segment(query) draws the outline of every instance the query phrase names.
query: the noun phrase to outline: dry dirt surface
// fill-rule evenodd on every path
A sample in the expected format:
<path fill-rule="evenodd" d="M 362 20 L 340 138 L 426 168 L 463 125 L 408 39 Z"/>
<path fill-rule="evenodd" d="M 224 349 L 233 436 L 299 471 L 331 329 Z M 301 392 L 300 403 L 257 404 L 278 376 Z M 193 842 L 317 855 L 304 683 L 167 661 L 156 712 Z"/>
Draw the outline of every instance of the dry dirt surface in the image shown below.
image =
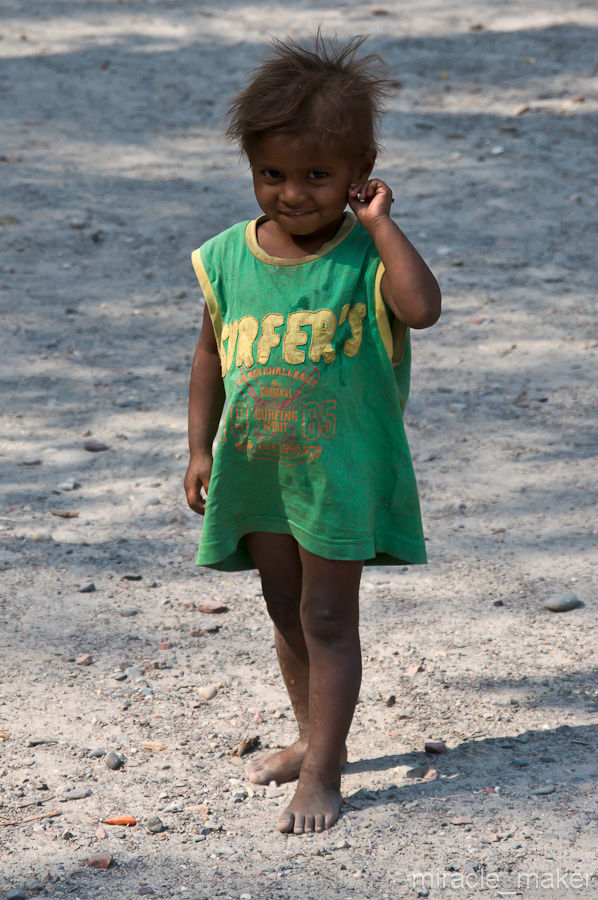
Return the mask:
<path fill-rule="evenodd" d="M 597 740 L 595 566 L 595 320 L 597 79 L 598 11 L 594 2 L 404 0 L 373 6 L 357 2 L 205 3 L 177 0 L 0 1 L 0 117 L 2 348 L 0 684 L 0 897 L 19 897 L 343 900 L 353 898 L 596 898 L 596 807 L 591 787 Z M 363 686 L 350 737 L 342 818 L 330 833 L 284 837 L 272 827 L 294 786 L 251 787 L 233 750 L 244 737 L 258 735 L 263 752 L 294 738 L 292 714 L 277 669 L 271 631 L 255 573 L 221 575 L 194 567 L 201 520 L 186 507 L 182 484 L 186 463 L 186 395 L 203 302 L 190 265 L 190 252 L 210 235 L 257 212 L 246 166 L 221 136 L 224 105 L 265 51 L 269 34 L 304 36 L 319 24 L 342 37 L 368 32 L 397 84 L 386 118 L 378 174 L 394 187 L 396 219 L 430 264 L 443 287 L 445 312 L 434 329 L 414 334 L 413 392 L 406 418 L 421 494 L 430 558 L 428 567 L 366 570 L 362 591 Z M 567 612 L 549 612 L 543 603 L 573 594 L 578 604 Z M 201 612 L 196 606 L 209 599 L 226 605 L 222 613 Z M 104 824 L 114 815 L 134 816 L 135 827 Z M 444 740 L 446 753 L 425 753 L 425 740 Z M 85 450 L 88 440 L 107 445 L 105 450 Z"/>

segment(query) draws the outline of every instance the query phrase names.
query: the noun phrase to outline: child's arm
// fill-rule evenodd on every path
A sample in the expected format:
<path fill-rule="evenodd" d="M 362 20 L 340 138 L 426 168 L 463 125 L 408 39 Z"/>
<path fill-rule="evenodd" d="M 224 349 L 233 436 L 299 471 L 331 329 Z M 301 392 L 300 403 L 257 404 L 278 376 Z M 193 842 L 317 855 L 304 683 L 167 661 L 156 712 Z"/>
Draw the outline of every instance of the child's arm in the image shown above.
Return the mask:
<path fill-rule="evenodd" d="M 441 292 L 436 279 L 422 258 L 399 228 L 389 217 L 392 200 L 392 190 L 378 178 L 359 184 L 350 185 L 348 196 L 349 203 L 359 220 L 368 231 L 373 239 L 385 269 L 381 282 L 381 291 L 385 301 L 400 321 L 413 328 L 425 328 L 434 324 L 440 315 L 441 307 Z"/>
<path fill-rule="evenodd" d="M 205 511 L 205 501 L 200 494 L 202 486 L 207 494 L 212 466 L 212 445 L 216 435 L 225 400 L 225 393 L 217 344 L 210 315 L 206 307 L 204 311 L 202 326 L 193 361 L 190 381 L 188 413 L 188 436 L 190 456 L 189 464 L 184 480 L 184 486 L 188 504 L 193 510 L 202 515 Z"/>

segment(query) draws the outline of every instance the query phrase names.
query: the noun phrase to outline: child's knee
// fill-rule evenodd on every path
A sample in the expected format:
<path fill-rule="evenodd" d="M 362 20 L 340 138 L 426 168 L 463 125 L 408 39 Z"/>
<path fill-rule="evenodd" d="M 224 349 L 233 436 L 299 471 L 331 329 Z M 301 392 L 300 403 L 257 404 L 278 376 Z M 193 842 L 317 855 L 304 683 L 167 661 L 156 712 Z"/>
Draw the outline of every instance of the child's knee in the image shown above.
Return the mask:
<path fill-rule="evenodd" d="M 352 615 L 345 605 L 339 602 L 319 596 L 303 596 L 301 604 L 301 622 L 306 639 L 326 645 L 346 645 L 354 640 L 358 631 L 356 617 Z"/>
<path fill-rule="evenodd" d="M 296 627 L 300 626 L 300 593 L 291 586 L 273 585 L 263 581 L 262 588 L 264 597 L 270 617 L 278 627 L 292 626 Z"/>

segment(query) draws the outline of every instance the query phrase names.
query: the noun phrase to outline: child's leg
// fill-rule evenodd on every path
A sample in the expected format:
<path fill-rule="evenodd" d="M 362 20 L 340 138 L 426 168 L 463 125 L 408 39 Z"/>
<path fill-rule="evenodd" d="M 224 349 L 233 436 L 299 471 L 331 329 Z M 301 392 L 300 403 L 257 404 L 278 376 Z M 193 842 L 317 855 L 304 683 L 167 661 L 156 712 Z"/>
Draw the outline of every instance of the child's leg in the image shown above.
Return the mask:
<path fill-rule="evenodd" d="M 300 618 L 302 568 L 297 542 L 292 536 L 283 534 L 253 533 L 246 535 L 246 542 L 250 553 L 260 573 L 263 593 L 269 613 L 274 623 L 275 645 L 282 674 L 293 708 L 299 729 L 299 740 L 282 751 L 264 756 L 248 766 L 247 777 L 254 783 L 268 784 L 272 780 L 282 783 L 297 778 L 307 747 L 309 710 L 309 663 Z"/>
<path fill-rule="evenodd" d="M 282 831 L 299 833 L 323 830 L 332 826 L 338 818 L 341 804 L 339 761 L 358 697 L 361 678 L 361 656 L 359 634 L 359 587 L 363 561 L 331 561 L 314 555 L 299 547 L 302 570 L 302 584 L 300 616 L 309 658 L 309 734 L 307 751 L 301 769 L 296 793 L 276 826 Z"/>

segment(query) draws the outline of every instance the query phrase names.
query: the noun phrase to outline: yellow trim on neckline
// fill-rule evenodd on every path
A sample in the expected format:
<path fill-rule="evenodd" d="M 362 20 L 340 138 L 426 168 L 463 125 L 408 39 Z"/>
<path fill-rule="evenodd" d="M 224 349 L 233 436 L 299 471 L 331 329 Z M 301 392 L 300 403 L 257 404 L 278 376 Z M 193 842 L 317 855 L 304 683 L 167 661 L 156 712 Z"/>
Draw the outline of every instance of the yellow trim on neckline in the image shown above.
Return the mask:
<path fill-rule="evenodd" d="M 246 228 L 245 234 L 247 245 L 254 256 L 264 263 L 275 266 L 296 266 L 319 259 L 340 244 L 353 228 L 357 221 L 356 217 L 352 212 L 344 211 L 344 220 L 334 238 L 324 243 L 316 253 L 294 258 L 275 257 L 267 253 L 259 244 L 257 240 L 257 225 L 267 219 L 267 215 L 262 215 L 249 222 Z"/>

